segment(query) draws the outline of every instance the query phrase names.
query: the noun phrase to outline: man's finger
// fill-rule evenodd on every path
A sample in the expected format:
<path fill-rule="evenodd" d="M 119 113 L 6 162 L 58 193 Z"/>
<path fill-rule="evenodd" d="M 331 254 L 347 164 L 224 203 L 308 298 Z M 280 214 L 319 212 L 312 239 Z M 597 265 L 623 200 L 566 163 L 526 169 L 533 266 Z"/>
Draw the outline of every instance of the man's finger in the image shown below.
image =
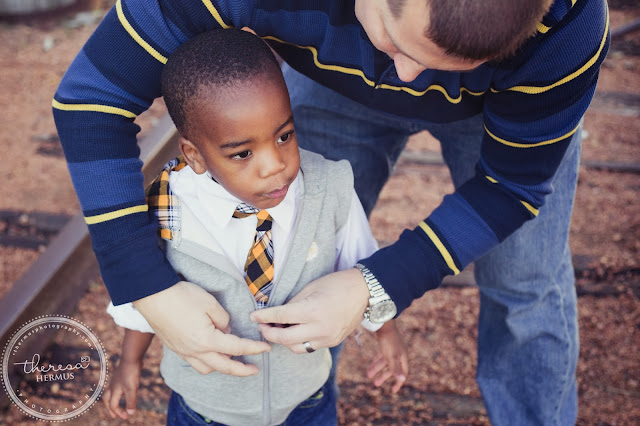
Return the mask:
<path fill-rule="evenodd" d="M 230 320 L 229 315 L 227 312 L 219 303 L 215 298 L 211 297 L 208 301 L 208 304 L 206 312 L 211 321 L 216 328 L 220 330 L 224 331 L 228 329 Z"/>
<path fill-rule="evenodd" d="M 271 347 L 268 343 L 261 341 L 256 341 L 245 338 L 241 338 L 232 334 L 226 334 L 220 330 L 214 330 L 215 335 L 205 347 L 202 348 L 205 353 L 212 351 L 232 356 L 251 355 L 256 355 L 261 353 L 270 351 Z"/>
<path fill-rule="evenodd" d="M 188 356 L 184 356 L 183 359 L 195 370 L 200 374 L 205 375 L 210 373 L 214 371 L 214 369 L 200 360 L 200 359 Z"/>
<path fill-rule="evenodd" d="M 250 314 L 250 319 L 255 322 L 263 324 L 268 324 L 272 323 L 279 324 L 298 324 L 302 322 L 307 322 L 309 315 L 309 305 L 303 302 L 294 302 L 292 299 L 288 304 L 274 307 L 266 308 L 255 311 Z"/>
<path fill-rule="evenodd" d="M 312 341 L 318 346 L 313 349 L 327 346 L 324 343 L 325 338 L 315 331 L 316 327 L 310 324 L 302 324 L 284 328 L 271 326 L 264 324 L 260 324 L 259 329 L 265 339 L 273 343 L 281 344 L 287 347 L 295 353 L 302 353 L 306 352 L 302 344 L 307 341 Z"/>
<path fill-rule="evenodd" d="M 222 354 L 212 352 L 196 359 L 185 359 L 195 370 L 201 374 L 208 374 L 214 371 L 223 374 L 241 377 L 245 377 L 257 374 L 259 371 L 255 365 L 249 364 L 245 364 L 239 361 L 231 359 L 229 356 Z"/>

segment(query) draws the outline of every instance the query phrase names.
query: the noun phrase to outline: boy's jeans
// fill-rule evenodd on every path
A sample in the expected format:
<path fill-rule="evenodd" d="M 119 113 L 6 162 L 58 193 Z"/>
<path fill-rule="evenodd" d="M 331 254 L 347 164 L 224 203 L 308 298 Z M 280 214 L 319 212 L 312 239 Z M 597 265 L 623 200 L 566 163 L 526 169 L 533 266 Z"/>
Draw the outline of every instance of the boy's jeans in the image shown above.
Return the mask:
<path fill-rule="evenodd" d="M 580 156 L 581 134 L 581 128 L 576 133 L 553 182 L 554 192 L 548 196 L 540 214 L 475 263 L 475 275 L 480 291 L 480 305 L 477 380 L 492 423 L 496 425 L 557 424 L 562 425 L 574 424 L 577 413 L 577 394 L 575 373 L 579 350 L 574 274 L 568 242 L 568 234 Z M 451 174 L 454 185 L 458 187 L 474 174 L 474 166 L 479 156 L 483 127 L 481 115 L 449 124 L 435 124 L 403 119 L 369 109 L 330 90 L 297 73 L 285 64 L 283 69 L 290 93 L 298 140 L 302 147 L 319 153 L 330 159 L 348 159 L 353 166 L 357 191 L 367 214 L 373 209 L 379 192 L 391 173 L 395 163 L 410 135 L 425 129 L 441 142 L 443 155 Z"/>
<path fill-rule="evenodd" d="M 334 385 L 328 380 L 323 387 L 293 410 L 281 426 L 337 426 L 337 420 L 336 397 L 334 393 Z M 172 392 L 169 404 L 167 416 L 167 426 L 189 426 L 194 425 L 223 426 L 223 424 L 212 421 L 205 418 L 194 411 L 187 405 L 179 394 Z M 262 400 L 257 402 L 261 404 Z"/>

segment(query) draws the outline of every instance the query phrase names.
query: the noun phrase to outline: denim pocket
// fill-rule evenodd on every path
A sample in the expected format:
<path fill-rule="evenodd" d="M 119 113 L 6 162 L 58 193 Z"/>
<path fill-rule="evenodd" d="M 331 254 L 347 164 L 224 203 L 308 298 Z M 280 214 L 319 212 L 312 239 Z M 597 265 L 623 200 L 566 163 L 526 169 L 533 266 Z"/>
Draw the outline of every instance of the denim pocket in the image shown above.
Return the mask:
<path fill-rule="evenodd" d="M 301 402 L 291 413 L 284 424 L 287 426 L 337 426 L 337 415 L 335 395 L 333 392 L 334 381 L 328 380 L 321 388 L 308 398 Z"/>
<path fill-rule="evenodd" d="M 170 400 L 167 425 L 206 425 L 213 426 L 220 424 L 202 416 L 189 407 L 181 396 L 175 392 L 173 392 Z"/>
<path fill-rule="evenodd" d="M 312 408 L 316 406 L 321 403 L 325 395 L 324 390 L 324 385 L 323 388 L 321 388 L 315 393 L 311 396 L 299 404 L 298 408 Z"/>

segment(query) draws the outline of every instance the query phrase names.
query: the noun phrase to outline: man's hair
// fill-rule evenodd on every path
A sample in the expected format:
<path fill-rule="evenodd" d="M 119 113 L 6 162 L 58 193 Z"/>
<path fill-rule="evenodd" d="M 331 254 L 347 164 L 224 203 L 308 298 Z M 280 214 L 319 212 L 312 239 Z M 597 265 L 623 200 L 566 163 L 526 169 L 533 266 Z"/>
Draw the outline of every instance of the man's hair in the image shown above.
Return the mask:
<path fill-rule="evenodd" d="M 282 78 L 280 67 L 274 55 L 266 43 L 254 34 L 236 29 L 217 29 L 200 34 L 178 47 L 168 59 L 162 73 L 161 90 L 170 115 L 181 134 L 189 140 L 197 132 L 190 120 L 190 116 L 199 106 L 204 98 L 215 93 L 211 89 L 229 88 L 259 77 L 267 79 Z"/>
<path fill-rule="evenodd" d="M 429 24 L 423 34 L 450 55 L 471 60 L 502 59 L 511 55 L 529 38 L 536 32 L 537 25 L 547 12 L 553 0 L 424 0 L 429 10 Z M 387 0 L 390 11 L 395 18 L 399 18 L 404 11 L 405 0 Z"/>

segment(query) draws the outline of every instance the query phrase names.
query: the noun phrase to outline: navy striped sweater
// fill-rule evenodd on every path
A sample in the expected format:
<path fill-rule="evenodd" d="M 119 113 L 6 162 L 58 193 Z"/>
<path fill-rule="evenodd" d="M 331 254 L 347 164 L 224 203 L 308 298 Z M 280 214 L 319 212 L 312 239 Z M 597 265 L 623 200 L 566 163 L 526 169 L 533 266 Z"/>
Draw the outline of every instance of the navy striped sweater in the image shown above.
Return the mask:
<path fill-rule="evenodd" d="M 608 11 L 604 0 L 557 0 L 539 25 L 537 34 L 526 43 L 517 55 L 500 64 L 487 63 L 468 73 L 425 70 L 410 84 L 398 80 L 391 60 L 373 47 L 355 16 L 352 1 L 118 0 L 68 69 L 53 99 L 53 112 L 70 171 L 91 234 L 93 246 L 109 293 L 116 304 L 132 301 L 167 288 L 180 280 L 157 246 L 157 229 L 147 212 L 136 135 L 140 128 L 133 121 L 160 93 L 160 75 L 167 56 L 188 38 L 210 29 L 248 26 L 266 40 L 292 67 L 324 85 L 367 106 L 399 116 L 430 122 L 453 122 L 482 112 L 486 129 L 476 176 L 443 200 L 442 204 L 413 230 L 405 230 L 397 242 L 363 261 L 377 276 L 402 311 L 427 290 L 437 287 L 446 275 L 456 274 L 536 215 L 551 191 L 550 181 L 594 93 L 599 70 L 609 44 Z"/>

